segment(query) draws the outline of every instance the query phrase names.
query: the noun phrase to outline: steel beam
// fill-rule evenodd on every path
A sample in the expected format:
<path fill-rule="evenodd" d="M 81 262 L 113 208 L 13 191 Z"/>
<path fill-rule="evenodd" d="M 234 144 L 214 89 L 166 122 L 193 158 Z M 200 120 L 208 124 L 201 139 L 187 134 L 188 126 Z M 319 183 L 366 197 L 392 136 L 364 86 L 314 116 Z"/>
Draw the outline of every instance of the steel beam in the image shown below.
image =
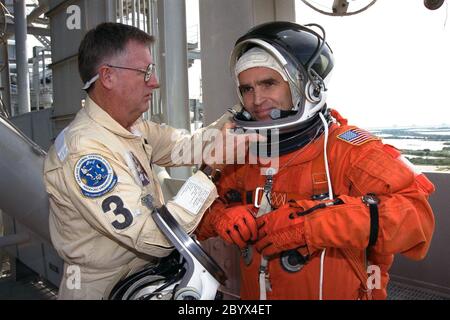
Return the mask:
<path fill-rule="evenodd" d="M 18 102 L 18 114 L 26 113 L 31 111 L 30 102 L 29 72 L 28 68 L 27 49 L 27 35 L 26 12 L 26 0 L 14 0 L 15 32 L 15 42 L 16 54 L 17 76 Z"/>
<path fill-rule="evenodd" d="M 173 127 L 190 130 L 188 80 L 187 44 L 186 29 L 186 10 L 184 1 L 176 0 L 165 0 L 158 3 L 158 17 L 160 46 L 161 90 L 160 88 L 163 110 L 162 120 Z M 175 168 L 170 170 L 171 177 L 181 179 L 189 177 L 191 174 L 190 168 Z"/>

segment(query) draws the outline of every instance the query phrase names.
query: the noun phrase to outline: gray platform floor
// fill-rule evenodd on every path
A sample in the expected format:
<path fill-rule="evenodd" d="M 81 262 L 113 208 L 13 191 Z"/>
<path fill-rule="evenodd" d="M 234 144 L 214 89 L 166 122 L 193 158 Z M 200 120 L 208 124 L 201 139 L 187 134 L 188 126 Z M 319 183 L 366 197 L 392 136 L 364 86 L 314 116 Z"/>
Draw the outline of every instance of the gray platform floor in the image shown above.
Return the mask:
<path fill-rule="evenodd" d="M 38 275 L 24 265 L 19 262 L 16 265 L 16 269 L 15 278 L 9 271 L 9 262 L 6 262 L 3 267 L 3 271 L 0 275 L 0 300 L 53 300 L 57 298 L 57 288 L 46 282 Z"/>
<path fill-rule="evenodd" d="M 450 296 L 445 295 L 441 293 L 416 287 L 403 284 L 394 281 L 390 281 L 388 285 L 388 300 L 450 300 Z"/>
<path fill-rule="evenodd" d="M 38 275 L 19 262 L 16 265 L 16 278 L 7 272 L 0 276 L 0 300 L 53 300 L 57 298 L 57 288 L 41 279 Z M 406 285 L 397 282 L 391 281 L 388 286 L 388 300 L 450 300 L 450 296 L 446 296 L 437 292 L 432 291 Z M 7 267 L 2 270 L 8 269 Z"/>

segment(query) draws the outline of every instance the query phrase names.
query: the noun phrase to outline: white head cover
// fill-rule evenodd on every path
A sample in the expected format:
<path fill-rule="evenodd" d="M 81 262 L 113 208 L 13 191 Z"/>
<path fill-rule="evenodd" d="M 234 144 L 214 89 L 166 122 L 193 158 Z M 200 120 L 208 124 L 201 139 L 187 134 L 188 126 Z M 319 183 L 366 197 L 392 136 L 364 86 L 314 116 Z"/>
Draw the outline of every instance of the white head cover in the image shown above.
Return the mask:
<path fill-rule="evenodd" d="M 287 77 L 285 72 L 273 56 L 266 51 L 258 47 L 254 47 L 243 54 L 239 59 L 236 64 L 235 69 L 235 75 L 237 80 L 239 74 L 244 71 L 251 68 L 258 67 L 266 67 L 274 70 L 278 72 L 282 77 L 284 81 L 288 81 Z"/>
<path fill-rule="evenodd" d="M 272 69 L 279 73 L 282 77 L 284 81 L 288 82 L 290 88 L 292 99 L 293 106 L 293 110 L 296 110 L 298 108 L 298 104 L 300 100 L 300 96 L 297 89 L 296 90 L 295 84 L 289 81 L 285 70 L 275 58 L 268 52 L 260 47 L 254 47 L 249 50 L 242 55 L 237 61 L 234 69 L 235 73 L 235 80 L 238 87 L 239 87 L 239 82 L 238 75 L 242 72 L 248 69 L 256 67 L 264 67 Z M 243 102 L 241 97 L 242 104 Z"/>

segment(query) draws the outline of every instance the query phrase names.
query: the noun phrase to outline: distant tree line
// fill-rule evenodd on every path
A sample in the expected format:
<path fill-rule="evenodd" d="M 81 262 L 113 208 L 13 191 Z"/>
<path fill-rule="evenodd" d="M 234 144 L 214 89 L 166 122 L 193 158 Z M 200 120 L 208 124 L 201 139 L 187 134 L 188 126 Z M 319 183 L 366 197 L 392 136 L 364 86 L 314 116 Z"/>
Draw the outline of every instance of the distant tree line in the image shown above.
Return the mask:
<path fill-rule="evenodd" d="M 384 134 L 393 135 L 388 137 L 383 137 L 383 139 L 418 139 L 423 140 L 442 141 L 446 141 L 446 145 L 450 145 L 450 136 L 448 135 L 431 134 L 427 134 L 427 132 L 421 131 L 415 131 L 410 129 L 412 128 L 406 129 L 389 129 L 382 129 L 378 131 Z M 436 131 L 441 130 L 450 131 L 450 128 L 446 127 L 442 127 L 438 128 L 431 128 Z"/>
<path fill-rule="evenodd" d="M 450 158 L 444 159 L 434 159 L 414 158 L 409 158 L 410 162 L 416 165 L 422 165 L 441 166 L 450 166 Z"/>
<path fill-rule="evenodd" d="M 435 157 L 446 157 L 450 158 L 450 149 L 449 147 L 445 147 L 440 151 L 431 151 L 430 149 L 416 150 L 403 149 L 401 154 L 412 155 L 421 157 L 425 156 L 430 157 L 430 156 Z"/>
<path fill-rule="evenodd" d="M 430 141 L 445 141 L 444 144 L 449 145 L 450 145 L 449 139 L 450 141 L 450 139 L 448 135 L 441 135 L 421 136 L 407 136 L 401 135 L 403 136 L 393 136 L 383 137 L 383 139 L 402 139 L 407 140 L 412 139 Z"/>
<path fill-rule="evenodd" d="M 440 151 L 431 151 L 430 149 L 416 150 L 411 150 L 407 149 L 401 150 L 405 157 L 409 159 L 413 164 L 420 165 L 446 166 L 450 166 L 450 147 L 445 147 Z M 440 157 L 440 159 L 436 159 L 422 158 L 425 157 Z M 418 156 L 416 157 L 408 157 L 408 155 Z"/>

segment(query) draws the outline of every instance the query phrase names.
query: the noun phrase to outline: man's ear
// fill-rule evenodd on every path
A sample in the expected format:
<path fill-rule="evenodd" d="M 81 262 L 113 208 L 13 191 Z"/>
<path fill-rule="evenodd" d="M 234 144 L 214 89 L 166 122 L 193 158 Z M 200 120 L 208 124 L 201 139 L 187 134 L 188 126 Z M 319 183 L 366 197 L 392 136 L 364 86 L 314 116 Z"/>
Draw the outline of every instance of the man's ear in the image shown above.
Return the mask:
<path fill-rule="evenodd" d="M 101 67 L 99 70 L 99 80 L 106 89 L 112 89 L 114 84 L 114 75 L 111 68 L 105 67 Z"/>

